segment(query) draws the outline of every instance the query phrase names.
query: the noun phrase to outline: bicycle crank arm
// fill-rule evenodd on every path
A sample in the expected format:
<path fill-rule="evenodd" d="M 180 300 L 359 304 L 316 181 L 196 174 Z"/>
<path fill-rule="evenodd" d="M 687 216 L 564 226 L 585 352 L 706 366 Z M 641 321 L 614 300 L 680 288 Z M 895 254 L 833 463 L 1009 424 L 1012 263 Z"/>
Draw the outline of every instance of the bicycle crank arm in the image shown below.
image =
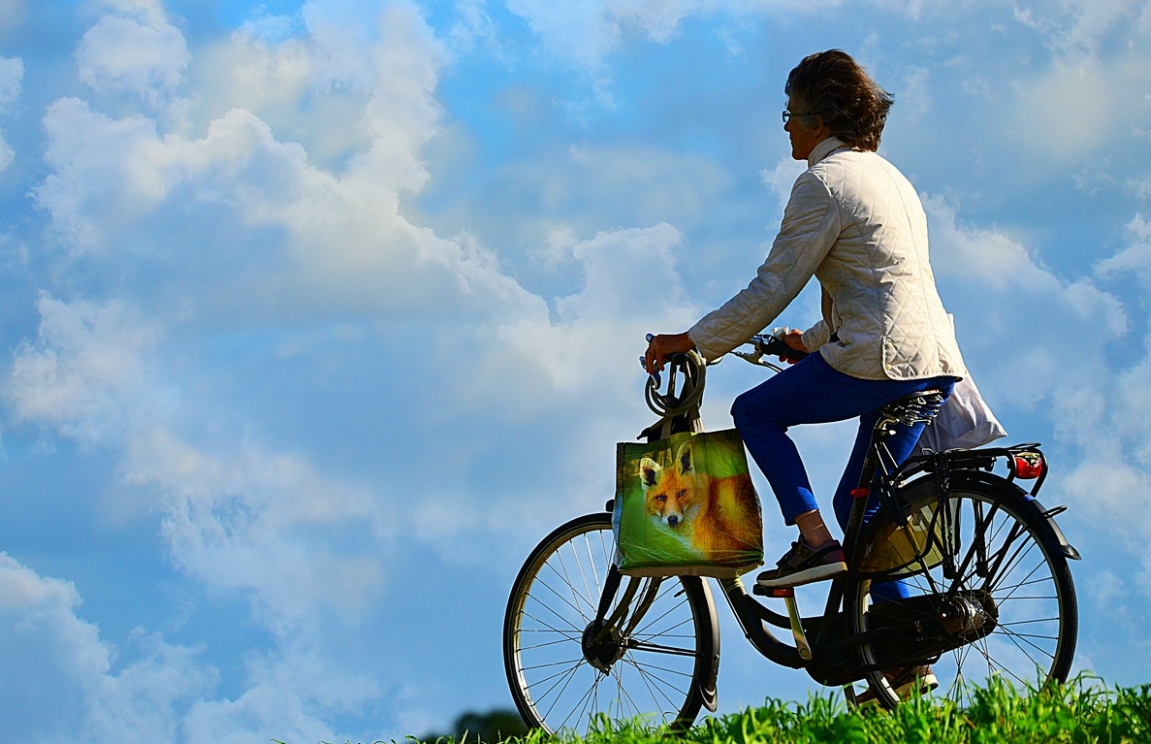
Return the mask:
<path fill-rule="evenodd" d="M 770 589 L 771 596 L 784 598 L 786 604 L 791 630 L 800 658 L 805 661 L 811 660 L 813 655 L 811 648 L 804 631 L 794 594 L 794 589 L 789 588 Z"/>

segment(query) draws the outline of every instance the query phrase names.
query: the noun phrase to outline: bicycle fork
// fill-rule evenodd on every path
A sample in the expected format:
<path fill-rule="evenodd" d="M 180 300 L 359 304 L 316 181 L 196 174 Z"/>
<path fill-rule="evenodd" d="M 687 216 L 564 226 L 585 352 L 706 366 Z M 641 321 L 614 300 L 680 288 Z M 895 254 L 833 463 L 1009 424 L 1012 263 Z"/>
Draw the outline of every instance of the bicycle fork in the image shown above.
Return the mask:
<path fill-rule="evenodd" d="M 624 577 L 614 563 L 609 569 L 600 598 L 596 616 L 585 631 L 583 640 L 584 654 L 589 663 L 602 673 L 608 673 L 612 664 L 619 660 L 629 647 L 629 639 L 652 605 L 662 584 L 662 578 L 653 578 L 646 582 L 643 593 L 636 599 L 641 581 L 630 577 L 613 612 L 612 606 Z"/>

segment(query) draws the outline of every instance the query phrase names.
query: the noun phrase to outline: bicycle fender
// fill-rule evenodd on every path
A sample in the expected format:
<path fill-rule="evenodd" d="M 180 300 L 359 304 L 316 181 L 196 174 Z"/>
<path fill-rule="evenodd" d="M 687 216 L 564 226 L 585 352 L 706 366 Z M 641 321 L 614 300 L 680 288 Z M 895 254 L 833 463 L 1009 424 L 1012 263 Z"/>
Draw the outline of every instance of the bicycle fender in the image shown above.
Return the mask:
<path fill-rule="evenodd" d="M 976 471 L 952 471 L 952 478 L 972 480 L 1002 488 L 1007 488 L 1011 494 L 1024 503 L 1024 508 L 1030 509 L 1037 519 L 1046 523 L 1050 530 L 1047 534 L 1041 536 L 1044 545 L 1055 553 L 1063 556 L 1070 560 L 1081 560 L 1081 556 L 1077 549 L 1071 545 L 1053 517 L 1063 511 L 1065 507 L 1046 508 L 1033 496 L 1021 488 L 1018 484 L 991 473 L 984 473 Z"/>
<path fill-rule="evenodd" d="M 708 685 L 700 684 L 699 689 L 703 704 L 710 713 L 716 713 L 718 706 L 718 693 L 716 680 L 712 680 Z M 718 655 L 715 661 L 715 666 L 718 670 Z"/>
<path fill-rule="evenodd" d="M 710 610 L 711 626 L 714 634 L 713 657 L 710 667 L 710 673 L 701 678 L 696 686 L 704 705 L 709 712 L 716 713 L 718 706 L 718 679 L 721 645 L 718 618 L 716 607 L 709 583 L 701 577 L 684 577 L 693 578 L 701 583 L 707 602 L 707 606 Z"/>
<path fill-rule="evenodd" d="M 1031 507 L 1041 518 L 1045 519 L 1051 529 L 1052 535 L 1045 542 L 1049 548 L 1071 560 L 1081 560 L 1081 556 L 1077 549 L 1071 545 L 1054 519 L 1054 514 L 1060 513 L 1066 507 L 1058 507 L 1049 510 L 1044 508 L 1036 498 L 1031 498 L 1027 500 Z"/>

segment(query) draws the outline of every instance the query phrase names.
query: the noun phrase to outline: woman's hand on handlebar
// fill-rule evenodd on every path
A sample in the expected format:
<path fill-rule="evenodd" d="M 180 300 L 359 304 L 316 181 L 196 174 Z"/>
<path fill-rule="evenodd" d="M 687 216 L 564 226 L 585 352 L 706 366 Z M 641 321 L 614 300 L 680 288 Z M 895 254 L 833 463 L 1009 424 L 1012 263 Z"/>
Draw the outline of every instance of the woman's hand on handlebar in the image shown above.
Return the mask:
<path fill-rule="evenodd" d="M 645 369 L 650 374 L 662 369 L 669 356 L 676 353 L 685 352 L 695 348 L 695 344 L 686 332 L 678 334 L 663 334 L 650 336 L 648 346 L 644 356 Z"/>
<path fill-rule="evenodd" d="M 793 329 L 778 338 L 790 348 L 805 354 L 810 353 L 802 340 L 803 331 Z M 794 364 L 798 360 L 790 358 L 780 356 L 780 361 L 784 361 L 790 364 Z"/>

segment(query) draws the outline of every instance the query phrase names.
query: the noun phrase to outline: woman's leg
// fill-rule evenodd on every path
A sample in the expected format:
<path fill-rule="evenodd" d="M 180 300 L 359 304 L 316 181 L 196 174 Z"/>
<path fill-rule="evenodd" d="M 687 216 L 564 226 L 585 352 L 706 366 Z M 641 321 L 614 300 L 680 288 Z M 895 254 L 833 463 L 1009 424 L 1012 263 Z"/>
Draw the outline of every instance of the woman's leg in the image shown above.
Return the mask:
<path fill-rule="evenodd" d="M 849 459 L 834 496 L 833 504 L 837 520 L 841 528 L 845 530 L 854 499 L 850 492 L 859 486 L 864 462 L 879 415 L 876 410 L 861 416 L 856 438 Z M 924 423 L 909 425 L 898 425 L 894 427 L 895 434 L 884 441 L 896 465 L 902 464 L 911 454 L 924 428 Z M 872 589 L 872 597 L 877 602 L 903 598 L 910 596 L 906 586 L 902 581 L 876 582 Z M 911 388 L 894 396 L 891 400 L 922 390 L 936 389 L 949 396 L 954 385 L 954 378 L 942 377 L 919 381 L 915 381 Z M 865 525 L 880 507 L 878 495 L 872 492 L 864 516 Z"/>
<path fill-rule="evenodd" d="M 870 410 L 871 401 L 856 402 L 849 389 L 855 379 L 834 370 L 816 352 L 735 399 L 731 411 L 733 420 L 749 452 L 767 479 L 780 504 L 786 524 L 794 525 L 797 517 L 818 508 L 808 477 L 798 451 L 786 431 L 793 425 L 838 421 L 856 417 Z"/>
<path fill-rule="evenodd" d="M 767 479 L 780 504 L 786 524 L 793 525 L 798 516 L 818 508 L 807 474 L 797 449 L 787 433 L 790 426 L 839 421 L 866 416 L 903 395 L 932 387 L 939 379 L 923 381 L 863 380 L 838 372 L 825 362 L 817 352 L 736 398 L 731 409 L 734 422 L 753 458 Z M 861 420 L 860 432 L 836 496 L 837 513 L 841 501 L 846 498 L 846 510 L 850 510 L 850 492 L 857 485 L 874 420 Z M 910 452 L 919 434 L 906 430 L 895 438 L 893 452 L 902 461 Z"/>

